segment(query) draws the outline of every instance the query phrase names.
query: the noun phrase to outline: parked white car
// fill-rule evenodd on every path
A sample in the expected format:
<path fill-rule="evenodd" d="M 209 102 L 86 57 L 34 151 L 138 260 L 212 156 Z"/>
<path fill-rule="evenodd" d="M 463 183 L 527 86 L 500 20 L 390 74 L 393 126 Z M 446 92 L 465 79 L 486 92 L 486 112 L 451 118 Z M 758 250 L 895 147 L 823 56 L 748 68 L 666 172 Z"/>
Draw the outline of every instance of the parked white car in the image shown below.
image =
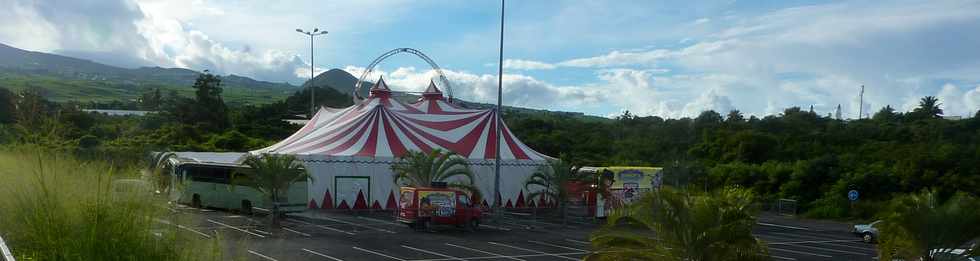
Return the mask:
<path fill-rule="evenodd" d="M 881 219 L 873 222 L 869 224 L 858 224 L 853 226 L 852 233 L 861 237 L 863 242 L 870 243 L 876 242 L 879 236 L 879 232 L 876 226 L 881 223 Z"/>

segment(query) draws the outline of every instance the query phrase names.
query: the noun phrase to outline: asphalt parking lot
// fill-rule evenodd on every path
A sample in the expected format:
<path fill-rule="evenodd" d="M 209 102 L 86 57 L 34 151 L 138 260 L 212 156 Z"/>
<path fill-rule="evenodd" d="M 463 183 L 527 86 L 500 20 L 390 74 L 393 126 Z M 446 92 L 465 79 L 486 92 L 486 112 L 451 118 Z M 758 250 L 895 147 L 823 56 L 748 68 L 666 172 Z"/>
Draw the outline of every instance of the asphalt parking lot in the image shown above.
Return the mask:
<path fill-rule="evenodd" d="M 405 261 L 466 260 L 580 260 L 590 252 L 588 236 L 597 226 L 588 222 L 574 221 L 563 227 L 557 220 L 543 220 L 525 216 L 512 216 L 495 223 L 483 224 L 478 232 L 469 232 L 453 228 L 438 229 L 434 232 L 416 231 L 394 221 L 390 214 L 380 213 L 355 214 L 332 212 L 319 212 L 283 221 L 283 228 L 280 232 L 264 231 L 262 217 L 244 216 L 218 210 L 197 209 L 179 206 L 174 217 L 184 220 L 195 220 L 195 225 L 180 225 L 183 231 L 202 237 L 212 237 L 219 233 L 222 239 L 231 242 L 229 252 L 235 252 L 249 260 L 396 260 Z M 876 254 L 873 245 L 864 243 L 848 233 L 844 224 L 812 224 L 806 221 L 774 217 L 763 217 L 754 230 L 755 235 L 768 243 L 772 260 L 871 260 Z M 173 224 L 168 219 L 160 222 Z"/>

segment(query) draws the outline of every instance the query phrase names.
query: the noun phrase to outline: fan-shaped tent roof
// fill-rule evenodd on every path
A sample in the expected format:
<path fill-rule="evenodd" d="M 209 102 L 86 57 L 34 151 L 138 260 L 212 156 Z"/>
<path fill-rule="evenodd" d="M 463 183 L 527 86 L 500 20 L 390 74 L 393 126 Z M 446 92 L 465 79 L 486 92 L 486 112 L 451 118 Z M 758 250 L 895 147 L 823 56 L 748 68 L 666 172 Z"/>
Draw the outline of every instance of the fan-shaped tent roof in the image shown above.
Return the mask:
<path fill-rule="evenodd" d="M 269 153 L 320 156 L 398 157 L 411 150 L 431 151 L 436 148 L 455 152 L 468 159 L 495 159 L 494 148 L 497 143 L 496 110 L 473 110 L 461 108 L 446 101 L 434 84 L 430 85 L 419 101 L 407 105 L 391 98 L 390 91 L 382 79 L 372 87 L 370 96 L 359 103 L 344 109 L 323 108 L 301 129 L 286 139 L 266 148 L 252 151 L 253 154 Z M 523 143 L 504 125 L 502 147 L 500 152 L 502 160 L 545 160 L 549 157 L 533 150 Z"/>

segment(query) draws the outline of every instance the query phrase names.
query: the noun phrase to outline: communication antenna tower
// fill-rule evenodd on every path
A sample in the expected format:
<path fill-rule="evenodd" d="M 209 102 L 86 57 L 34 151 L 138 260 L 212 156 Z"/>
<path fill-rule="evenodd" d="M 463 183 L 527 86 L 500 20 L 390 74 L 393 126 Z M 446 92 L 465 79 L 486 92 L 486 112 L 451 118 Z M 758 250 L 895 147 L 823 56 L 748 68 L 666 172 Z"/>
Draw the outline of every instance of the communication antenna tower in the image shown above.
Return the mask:
<path fill-rule="evenodd" d="M 841 110 L 841 106 L 839 103 L 838 105 L 835 112 L 835 117 L 837 120 L 841 120 L 842 119 Z"/>
<path fill-rule="evenodd" d="M 863 104 L 864 88 L 865 88 L 864 85 L 861 85 L 860 97 L 859 100 L 860 100 L 859 107 L 859 119 L 862 119 L 864 116 L 863 108 L 864 102 Z"/>

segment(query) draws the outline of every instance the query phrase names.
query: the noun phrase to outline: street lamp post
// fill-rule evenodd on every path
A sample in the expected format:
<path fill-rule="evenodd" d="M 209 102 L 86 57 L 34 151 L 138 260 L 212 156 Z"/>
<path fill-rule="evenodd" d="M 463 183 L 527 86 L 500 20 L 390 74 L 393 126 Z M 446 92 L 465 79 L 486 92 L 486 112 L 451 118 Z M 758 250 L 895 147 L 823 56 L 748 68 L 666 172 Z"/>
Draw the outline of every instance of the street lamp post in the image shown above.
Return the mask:
<path fill-rule="evenodd" d="M 314 30 L 308 32 L 301 29 L 296 29 L 296 32 L 309 36 L 310 38 L 310 76 L 309 86 L 310 90 L 310 103 L 311 108 L 310 110 L 309 117 L 311 120 L 313 116 L 316 112 L 315 99 L 314 79 L 315 77 L 314 66 L 314 58 L 313 54 L 314 48 L 314 37 L 320 35 L 324 35 L 328 33 L 327 31 L 321 31 L 317 28 L 312 29 Z"/>
<path fill-rule="evenodd" d="M 494 187 L 494 213 L 496 216 L 495 220 L 498 220 L 501 216 L 500 206 L 502 202 L 497 198 L 501 197 L 500 192 L 500 152 L 502 132 L 502 112 L 501 108 L 502 100 L 502 77 L 503 47 L 504 25 L 504 16 L 505 0 L 501 0 L 501 21 L 499 50 L 498 71 L 498 93 L 496 111 L 496 133 L 495 158 Z"/>

